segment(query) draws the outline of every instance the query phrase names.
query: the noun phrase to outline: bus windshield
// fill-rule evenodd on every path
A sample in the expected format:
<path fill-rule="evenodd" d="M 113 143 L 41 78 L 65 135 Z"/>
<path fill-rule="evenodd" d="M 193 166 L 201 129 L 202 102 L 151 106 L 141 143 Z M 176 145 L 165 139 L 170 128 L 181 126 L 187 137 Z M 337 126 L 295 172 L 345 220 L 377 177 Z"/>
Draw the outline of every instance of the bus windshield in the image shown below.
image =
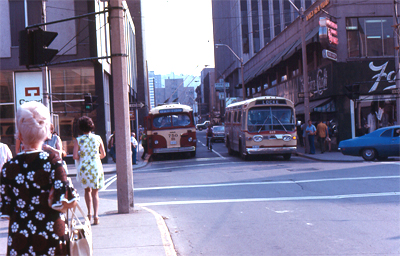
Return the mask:
<path fill-rule="evenodd" d="M 295 130 L 295 119 L 292 108 L 278 107 L 259 107 L 257 108 L 252 108 L 248 111 L 247 122 L 247 126 L 249 132 L 256 132 L 276 130 L 277 131 L 284 131 L 286 132 Z"/>
<path fill-rule="evenodd" d="M 178 127 L 182 127 L 189 126 L 191 122 L 190 123 L 190 119 L 189 115 L 183 113 L 181 114 L 166 115 L 158 116 L 154 117 L 153 122 L 153 126 L 156 128 Z"/>

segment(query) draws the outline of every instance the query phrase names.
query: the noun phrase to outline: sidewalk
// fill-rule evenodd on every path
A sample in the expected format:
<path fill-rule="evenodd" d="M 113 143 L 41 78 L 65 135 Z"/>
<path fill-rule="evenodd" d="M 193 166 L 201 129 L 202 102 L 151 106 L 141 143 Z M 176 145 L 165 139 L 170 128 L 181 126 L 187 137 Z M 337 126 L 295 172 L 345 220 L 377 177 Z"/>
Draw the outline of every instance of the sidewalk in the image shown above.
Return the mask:
<path fill-rule="evenodd" d="M 352 156 L 344 155 L 339 151 L 332 151 L 330 152 L 326 151 L 322 154 L 319 148 L 316 145 L 316 150 L 315 154 L 313 154 L 305 153 L 305 148 L 298 145 L 297 149 L 297 153 L 295 155 L 306 158 L 319 161 L 328 162 L 362 162 L 365 160 L 360 156 Z M 388 161 L 400 161 L 400 157 L 390 157 L 389 156 Z"/>
<path fill-rule="evenodd" d="M 176 254 L 170 235 L 162 216 L 149 209 L 135 205 L 133 213 L 122 214 L 118 214 L 118 203 L 116 199 L 101 198 L 99 212 L 100 221 L 99 225 L 92 225 L 93 245 L 94 255 L 98 256 L 121 255 L 141 255 L 145 256 L 152 255 L 165 255 L 172 256 Z M 7 249 L 8 221 L 4 220 L 0 220 L 0 255 L 5 255 Z M 141 160 L 143 149 L 140 144 L 137 156 L 137 164 L 133 165 L 133 169 L 141 168 L 147 165 L 148 160 Z M 116 173 L 116 164 L 103 164 L 104 172 L 108 174 Z M 68 177 L 76 177 L 76 169 L 74 165 L 68 165 Z M 81 196 L 79 204 L 86 213 L 86 209 L 84 195 L 79 195 Z"/>

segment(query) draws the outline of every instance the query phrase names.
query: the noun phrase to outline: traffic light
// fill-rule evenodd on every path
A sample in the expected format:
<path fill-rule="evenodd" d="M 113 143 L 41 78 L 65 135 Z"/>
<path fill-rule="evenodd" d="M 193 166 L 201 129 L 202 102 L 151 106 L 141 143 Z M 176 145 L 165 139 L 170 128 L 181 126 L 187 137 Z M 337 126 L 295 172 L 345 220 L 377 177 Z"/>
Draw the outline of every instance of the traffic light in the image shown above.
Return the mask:
<path fill-rule="evenodd" d="M 33 65 L 33 35 L 32 31 L 28 30 L 21 30 L 19 33 L 19 65 L 24 66 L 22 65 L 30 66 L 28 65 Z"/>
<path fill-rule="evenodd" d="M 58 50 L 54 49 L 49 49 L 47 48 L 50 44 L 55 38 L 59 33 L 55 32 L 44 31 L 40 28 L 35 30 L 23 30 L 19 32 L 19 64 L 28 66 L 33 65 L 39 65 L 49 63 L 58 52 Z"/>
<path fill-rule="evenodd" d="M 84 95 L 84 107 L 85 111 L 90 112 L 94 110 L 98 107 L 98 104 L 94 102 L 97 100 L 98 96 L 93 95 L 93 96 L 89 94 L 85 94 L 87 95 Z"/>
<path fill-rule="evenodd" d="M 53 58 L 58 52 L 58 50 L 54 49 L 49 49 L 47 48 L 56 37 L 59 34 L 56 32 L 43 31 L 43 30 L 39 28 L 38 30 L 34 30 L 33 33 L 33 61 L 34 65 L 46 64 L 46 63 L 50 62 Z"/>

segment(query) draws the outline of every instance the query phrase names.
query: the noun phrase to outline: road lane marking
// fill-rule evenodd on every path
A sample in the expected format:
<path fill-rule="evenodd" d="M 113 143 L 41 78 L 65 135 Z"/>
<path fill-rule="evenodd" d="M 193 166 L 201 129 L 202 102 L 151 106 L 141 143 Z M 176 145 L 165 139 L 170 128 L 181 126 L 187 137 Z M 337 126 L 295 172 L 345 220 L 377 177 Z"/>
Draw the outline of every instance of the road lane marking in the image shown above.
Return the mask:
<path fill-rule="evenodd" d="M 113 175 L 112 177 L 108 178 L 105 182 L 105 183 L 104 187 L 99 190 L 100 192 L 102 191 L 106 191 L 106 190 L 111 184 L 117 180 L 117 175 Z"/>
<path fill-rule="evenodd" d="M 225 159 L 225 157 L 224 157 L 216 151 L 213 149 L 212 148 L 212 152 L 213 152 L 223 159 Z M 197 141 L 200 142 L 203 146 L 207 147 L 204 143 L 199 140 Z"/>
<path fill-rule="evenodd" d="M 293 197 L 288 197 L 266 198 L 256 198 L 234 199 L 227 199 L 205 200 L 201 200 L 179 201 L 155 202 L 147 203 L 138 203 L 138 205 L 142 207 L 151 206 L 156 206 L 179 205 L 183 205 L 206 204 L 230 203 L 257 202 L 280 201 L 296 201 L 319 200 L 333 200 L 355 198 L 382 197 L 395 196 L 400 196 L 400 191 L 396 192 L 371 193 L 359 194 L 346 194 L 342 195 L 320 196 L 315 196 Z"/>
<path fill-rule="evenodd" d="M 162 216 L 156 212 L 146 207 L 141 207 L 145 210 L 151 213 L 152 213 L 156 220 L 161 236 L 161 237 L 166 255 L 167 256 L 176 256 L 177 254 L 168 228 Z"/>
<path fill-rule="evenodd" d="M 343 181 L 365 180 L 382 179 L 396 179 L 400 178 L 400 176 L 372 176 L 368 177 L 359 177 L 339 178 L 323 179 L 301 180 L 272 181 L 253 182 L 233 183 L 228 183 L 208 184 L 192 185 L 170 186 L 156 187 L 138 188 L 134 188 L 134 191 L 140 191 L 161 190 L 176 189 L 199 188 L 221 187 L 238 186 L 261 185 L 287 184 L 310 183 L 320 182 Z M 105 191 L 116 191 L 116 189 L 102 190 Z"/>

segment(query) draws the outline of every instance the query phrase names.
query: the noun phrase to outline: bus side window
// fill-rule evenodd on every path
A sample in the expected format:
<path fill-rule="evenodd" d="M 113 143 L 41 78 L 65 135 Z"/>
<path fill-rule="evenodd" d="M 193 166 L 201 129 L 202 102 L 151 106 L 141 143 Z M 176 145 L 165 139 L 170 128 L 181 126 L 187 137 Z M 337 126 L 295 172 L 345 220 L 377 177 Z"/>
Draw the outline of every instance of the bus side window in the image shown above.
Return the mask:
<path fill-rule="evenodd" d="M 235 111 L 234 114 L 233 123 L 236 123 L 237 121 L 237 111 Z"/>
<path fill-rule="evenodd" d="M 240 109 L 238 112 L 238 117 L 237 121 L 238 123 L 242 123 L 241 120 L 241 115 L 242 113 Z"/>

